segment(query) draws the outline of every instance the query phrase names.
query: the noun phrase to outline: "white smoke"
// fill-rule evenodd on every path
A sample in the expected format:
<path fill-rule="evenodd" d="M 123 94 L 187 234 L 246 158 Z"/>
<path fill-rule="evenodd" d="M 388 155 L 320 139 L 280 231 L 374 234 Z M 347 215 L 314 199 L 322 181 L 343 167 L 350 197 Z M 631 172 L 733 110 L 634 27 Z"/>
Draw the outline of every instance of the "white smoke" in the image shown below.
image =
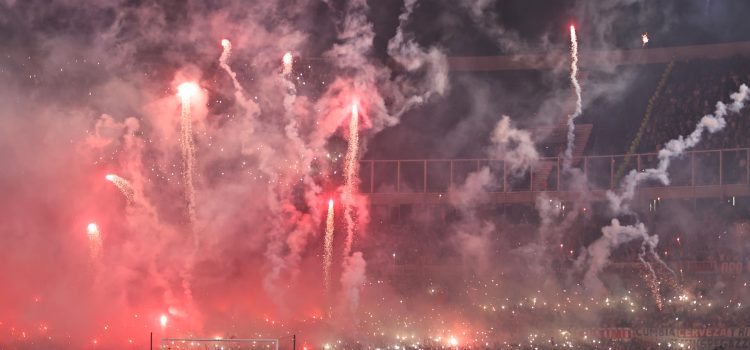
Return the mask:
<path fill-rule="evenodd" d="M 531 134 L 527 131 L 515 128 L 511 124 L 510 118 L 504 115 L 495 127 L 491 135 L 491 140 L 492 144 L 488 150 L 488 154 L 491 158 L 498 159 L 505 161 L 511 174 L 516 176 L 521 175 L 530 168 L 535 165 L 539 158 L 539 155 L 531 138 Z"/>
<path fill-rule="evenodd" d="M 344 259 L 343 266 L 343 271 L 341 277 L 342 292 L 344 296 L 342 300 L 345 315 L 349 320 L 358 309 L 360 298 L 360 294 L 366 280 L 366 264 L 362 252 L 355 252 Z"/>
<path fill-rule="evenodd" d="M 713 115 L 709 114 L 702 117 L 693 132 L 685 137 L 681 136 L 666 143 L 658 154 L 659 163 L 656 168 L 646 169 L 640 172 L 634 169 L 625 177 L 619 193 L 612 191 L 607 192 L 610 208 L 615 215 L 619 215 L 629 211 L 629 202 L 635 194 L 635 190 L 638 184 L 651 179 L 656 179 L 666 186 L 670 184 L 668 169 L 672 159 L 680 156 L 687 150 L 695 146 L 701 141 L 704 131 L 714 133 L 723 129 L 726 125 L 725 116 L 730 112 L 738 113 L 744 107 L 744 103 L 748 98 L 750 91 L 746 85 L 742 84 L 738 92 L 731 94 L 732 103 L 728 106 L 719 100 L 716 104 L 716 109 Z"/>
<path fill-rule="evenodd" d="M 632 213 L 629 206 L 629 201 L 634 197 L 636 188 L 639 183 L 651 179 L 658 179 L 665 185 L 669 185 L 668 169 L 672 159 L 681 155 L 687 150 L 697 145 L 701 140 L 704 130 L 714 133 L 724 128 L 726 124 L 724 117 L 730 112 L 738 113 L 744 106 L 745 100 L 749 98 L 750 89 L 743 83 L 738 92 L 731 94 L 732 103 L 728 106 L 721 101 L 717 102 L 714 114 L 703 116 L 693 132 L 686 137 L 681 136 L 666 143 L 664 148 L 658 153 L 659 162 L 656 168 L 651 168 L 640 172 L 633 170 L 626 176 L 620 194 L 608 190 L 607 195 L 611 211 L 616 215 Z M 587 267 L 584 277 L 584 286 L 593 293 L 602 293 L 604 287 L 598 276 L 609 263 L 609 257 L 612 251 L 624 243 L 637 239 L 643 239 L 643 249 L 639 257 L 655 279 L 655 273 L 652 267 L 643 257 L 647 248 L 662 265 L 666 267 L 654 250 L 658 242 L 658 235 L 650 236 L 643 223 L 622 226 L 617 219 L 613 219 L 611 225 L 602 228 L 603 235 L 588 247 L 585 253 L 580 256 L 577 264 L 580 269 L 587 263 Z"/>
<path fill-rule="evenodd" d="M 405 10 L 399 17 L 399 25 L 395 35 L 388 43 L 387 52 L 393 59 L 404 67 L 408 72 L 413 73 L 423 69 L 424 79 L 410 80 L 405 77 L 398 78 L 395 82 L 405 94 L 398 110 L 394 111 L 395 115 L 399 116 L 405 112 L 427 101 L 434 95 L 444 95 L 448 89 L 448 64 L 446 55 L 439 48 L 433 47 L 425 50 L 412 38 L 404 32 L 404 28 L 415 7 L 417 0 L 406 0 L 404 4 Z"/>
<path fill-rule="evenodd" d="M 643 240 L 642 247 L 642 251 L 639 257 L 644 264 L 643 256 L 647 250 L 653 252 L 658 243 L 658 235 L 649 235 L 643 223 L 639 223 L 635 225 L 621 225 L 618 219 L 612 219 L 611 224 L 602 228 L 602 236 L 587 247 L 585 254 L 581 255 L 576 263 L 580 267 L 584 264 L 587 266 L 583 282 L 586 289 L 592 294 L 600 297 L 606 293 L 606 289 L 603 283 L 599 278 L 599 275 L 609 263 L 609 258 L 613 250 L 625 243 L 639 239 Z"/>

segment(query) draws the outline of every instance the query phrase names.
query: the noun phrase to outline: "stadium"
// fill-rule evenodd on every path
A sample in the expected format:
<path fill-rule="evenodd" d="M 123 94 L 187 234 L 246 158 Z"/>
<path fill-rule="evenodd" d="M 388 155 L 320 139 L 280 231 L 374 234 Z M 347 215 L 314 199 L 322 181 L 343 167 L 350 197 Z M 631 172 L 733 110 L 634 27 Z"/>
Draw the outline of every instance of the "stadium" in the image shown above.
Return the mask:
<path fill-rule="evenodd" d="M 242 1 L 3 1 L 0 11 L 0 175 L 0 349 L 263 349 L 267 350 L 608 349 L 750 349 L 750 67 L 750 3 L 716 0 L 491 1 L 348 0 Z"/>

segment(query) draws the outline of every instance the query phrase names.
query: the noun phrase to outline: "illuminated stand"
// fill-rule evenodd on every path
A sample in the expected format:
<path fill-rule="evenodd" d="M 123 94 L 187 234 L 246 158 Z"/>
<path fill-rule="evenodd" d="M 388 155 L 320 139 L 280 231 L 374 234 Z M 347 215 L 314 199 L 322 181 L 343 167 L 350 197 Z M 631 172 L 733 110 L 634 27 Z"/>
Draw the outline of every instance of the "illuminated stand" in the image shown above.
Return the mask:
<path fill-rule="evenodd" d="M 197 350 L 199 349 L 206 350 L 204 349 L 243 350 L 256 349 L 279 350 L 279 339 L 265 338 L 235 339 L 200 339 L 178 338 L 163 338 L 161 341 L 160 349 L 165 350 L 193 349 Z"/>

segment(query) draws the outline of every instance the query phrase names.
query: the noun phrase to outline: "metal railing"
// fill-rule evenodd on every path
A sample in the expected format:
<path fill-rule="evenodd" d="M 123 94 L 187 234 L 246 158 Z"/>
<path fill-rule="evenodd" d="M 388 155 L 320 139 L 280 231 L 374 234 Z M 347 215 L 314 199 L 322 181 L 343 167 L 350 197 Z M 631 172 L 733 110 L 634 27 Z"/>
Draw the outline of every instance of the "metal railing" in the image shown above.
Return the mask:
<path fill-rule="evenodd" d="M 360 192 L 373 194 L 378 193 L 446 193 L 451 186 L 463 184 L 470 174 L 486 166 L 495 180 L 487 191 L 494 192 L 522 192 L 567 191 L 566 173 L 562 171 L 562 157 L 541 158 L 527 171 L 520 173 L 512 173 L 505 161 L 494 159 L 429 159 L 407 160 L 360 160 Z M 750 185 L 750 148 L 734 148 L 717 150 L 699 150 L 686 152 L 683 156 L 673 159 L 668 170 L 672 182 L 669 186 L 687 186 L 692 187 L 739 184 Z M 603 190 L 617 187 L 620 179 L 615 179 L 618 169 L 629 156 L 623 155 L 609 155 L 605 156 L 589 156 L 573 158 L 573 167 L 580 169 L 588 178 L 591 187 Z M 658 166 L 657 153 L 632 154 L 624 175 L 634 169 L 640 171 Z M 664 187 L 658 181 L 650 181 L 640 186 L 647 187 Z"/>

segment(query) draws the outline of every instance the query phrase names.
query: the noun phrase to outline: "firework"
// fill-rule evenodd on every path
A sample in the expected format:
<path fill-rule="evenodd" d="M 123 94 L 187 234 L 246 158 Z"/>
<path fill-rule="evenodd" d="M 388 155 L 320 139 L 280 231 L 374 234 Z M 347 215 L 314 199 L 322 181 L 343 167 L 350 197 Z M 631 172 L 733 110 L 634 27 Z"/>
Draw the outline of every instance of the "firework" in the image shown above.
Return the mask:
<path fill-rule="evenodd" d="M 191 225 L 195 222 L 195 194 L 193 181 L 193 177 L 195 165 L 195 147 L 192 133 L 191 102 L 192 98 L 198 93 L 199 89 L 198 85 L 192 82 L 185 82 L 178 86 L 178 95 L 181 100 L 181 133 L 180 142 L 183 160 L 183 173 L 185 189 L 185 194 L 188 204 L 188 215 Z"/>
<path fill-rule="evenodd" d="M 354 207 L 354 201 L 355 187 L 357 183 L 358 159 L 358 120 L 359 116 L 357 103 L 353 103 L 351 109 L 351 115 L 349 127 L 349 137 L 347 150 L 345 158 L 345 182 L 343 194 L 344 216 L 346 221 L 347 231 L 346 241 L 343 255 L 348 256 L 351 250 L 355 228 Z"/>
<path fill-rule="evenodd" d="M 646 32 L 641 35 L 642 45 L 642 47 L 644 47 L 648 44 L 649 40 L 648 33 Z"/>
<path fill-rule="evenodd" d="M 164 314 L 162 314 L 159 319 L 160 325 L 163 329 L 164 328 L 167 326 L 168 321 L 168 317 Z"/>
<path fill-rule="evenodd" d="M 569 170 L 572 160 L 572 150 L 574 146 L 575 128 L 574 120 L 582 114 L 582 104 L 581 87 L 577 78 L 578 70 L 578 44 L 575 27 L 571 24 L 570 28 L 571 46 L 571 64 L 570 79 L 575 91 L 576 97 L 576 103 L 574 112 L 568 117 L 568 126 L 567 145 L 564 157 L 564 167 Z"/>
<path fill-rule="evenodd" d="M 129 182 L 125 179 L 117 175 L 113 174 L 106 174 L 105 179 L 113 183 L 127 199 L 130 204 L 134 201 L 134 191 L 132 187 Z"/>
<path fill-rule="evenodd" d="M 95 258 L 98 256 L 101 250 L 102 243 L 101 236 L 99 228 L 97 224 L 92 222 L 87 225 L 87 234 L 89 242 L 90 252 L 91 256 Z"/>
<path fill-rule="evenodd" d="M 304 143 L 299 136 L 298 123 L 294 114 L 294 106 L 296 99 L 297 91 L 291 74 L 292 70 L 293 58 L 291 52 L 286 52 L 282 58 L 283 67 L 281 77 L 281 81 L 286 91 L 283 101 L 287 123 L 285 127 L 285 132 L 292 142 L 299 150 L 305 150 Z"/>
<path fill-rule="evenodd" d="M 293 56 L 291 52 L 287 52 L 283 55 L 282 59 L 283 67 L 283 74 L 286 75 L 290 74 L 292 70 L 293 60 Z"/>
<path fill-rule="evenodd" d="M 231 42 L 227 39 L 222 39 L 221 43 L 223 50 L 219 60 L 220 67 L 225 70 L 232 80 L 233 85 L 235 89 L 235 93 L 240 101 L 245 101 L 242 87 L 237 79 L 237 75 L 231 68 L 228 63 L 228 61 L 231 56 L 232 50 L 232 46 Z"/>
<path fill-rule="evenodd" d="M 325 240 L 324 242 L 325 246 L 324 257 L 324 280 L 326 291 L 330 290 L 330 269 L 332 261 L 333 238 L 334 230 L 334 202 L 331 198 L 328 203 L 328 212 L 326 221 Z"/>

